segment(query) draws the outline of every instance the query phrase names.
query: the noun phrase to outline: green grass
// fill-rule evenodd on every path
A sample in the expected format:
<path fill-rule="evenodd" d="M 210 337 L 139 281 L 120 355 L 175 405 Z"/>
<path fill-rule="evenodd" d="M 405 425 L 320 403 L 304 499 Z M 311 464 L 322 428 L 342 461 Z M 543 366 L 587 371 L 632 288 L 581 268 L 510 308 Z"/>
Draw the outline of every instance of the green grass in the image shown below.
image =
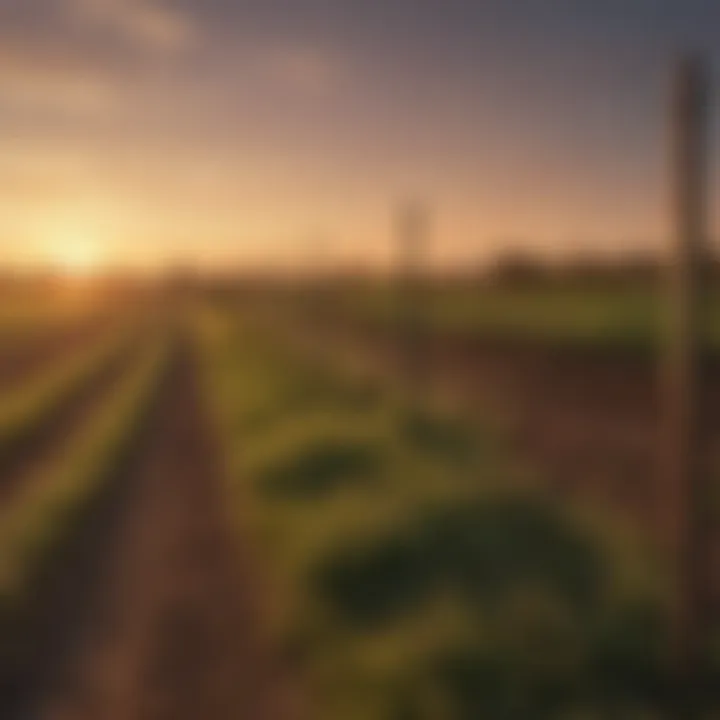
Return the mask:
<path fill-rule="evenodd" d="M 494 441 L 493 429 L 463 422 L 430 409 L 403 410 L 387 391 L 328 371 L 322 373 L 273 340 L 227 315 L 207 313 L 198 321 L 197 332 L 203 350 L 206 387 L 225 449 L 229 502 L 235 510 L 239 528 L 249 530 L 264 555 L 273 604 L 270 618 L 272 632 L 304 679 L 314 717 L 373 720 L 404 718 L 548 718 L 640 716 L 663 703 L 667 682 L 663 576 L 646 547 L 607 518 L 548 504 Z"/>
<path fill-rule="evenodd" d="M 419 316 L 428 328 L 439 335 L 597 349 L 602 348 L 649 352 L 662 346 L 666 332 L 670 304 L 660 289 L 648 285 L 607 287 L 595 286 L 552 285 L 509 288 L 470 287 L 448 284 L 431 287 L 421 299 L 418 309 Z M 395 290 L 389 285 L 378 285 L 339 292 L 326 312 L 340 321 L 356 322 L 381 330 L 392 331 L 402 320 L 402 308 Z M 705 312 L 705 333 L 709 343 L 715 349 L 720 348 L 720 294 L 714 290 L 708 297 Z"/>

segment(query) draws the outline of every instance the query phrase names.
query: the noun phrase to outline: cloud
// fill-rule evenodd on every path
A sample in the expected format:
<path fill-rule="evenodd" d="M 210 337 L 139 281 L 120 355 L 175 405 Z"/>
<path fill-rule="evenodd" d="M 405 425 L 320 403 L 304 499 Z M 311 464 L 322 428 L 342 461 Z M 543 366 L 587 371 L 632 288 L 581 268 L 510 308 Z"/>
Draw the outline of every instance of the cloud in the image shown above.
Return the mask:
<path fill-rule="evenodd" d="M 151 70 L 155 61 L 175 57 L 190 46 L 196 35 L 195 25 L 185 13 L 158 0 L 64 0 L 54 3 L 44 0 L 20 14 L 18 4 L 0 7 L 0 104 L 22 110 L 91 114 L 117 110 L 126 90 L 136 85 L 141 73 Z"/>
<path fill-rule="evenodd" d="M 6 38 L 0 44 L 0 100 L 24 107 L 67 110 L 85 113 L 105 110 L 115 105 L 118 89 L 113 82 L 112 73 L 105 67 L 93 62 L 87 53 L 74 49 L 72 45 L 52 43 L 46 40 L 35 42 Z"/>
<path fill-rule="evenodd" d="M 182 52 L 190 46 L 196 37 L 196 27 L 189 17 L 177 7 L 172 7 L 162 0 L 66 0 L 70 12 L 82 23 L 95 30 L 107 31 L 150 50 L 172 54 Z"/>

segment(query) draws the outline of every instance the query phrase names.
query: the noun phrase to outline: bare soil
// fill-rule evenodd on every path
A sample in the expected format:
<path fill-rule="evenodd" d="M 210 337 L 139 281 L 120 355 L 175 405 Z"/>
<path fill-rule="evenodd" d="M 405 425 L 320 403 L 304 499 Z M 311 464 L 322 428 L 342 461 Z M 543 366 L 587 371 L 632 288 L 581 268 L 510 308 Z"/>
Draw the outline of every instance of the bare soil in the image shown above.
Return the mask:
<path fill-rule="evenodd" d="M 624 353 L 608 353 L 568 349 L 560 350 L 532 347 L 490 347 L 485 344 L 447 341 L 435 344 L 431 371 L 449 379 L 460 392 L 468 392 L 476 403 L 505 408 L 506 426 L 515 445 L 532 464 L 540 468 L 555 491 L 581 496 L 610 506 L 660 537 L 665 536 L 671 511 L 663 483 L 662 465 L 665 455 L 663 359 Z M 703 399 L 705 457 L 702 461 L 709 476 L 714 472 L 717 461 L 714 450 L 720 437 L 720 366 L 706 362 Z"/>

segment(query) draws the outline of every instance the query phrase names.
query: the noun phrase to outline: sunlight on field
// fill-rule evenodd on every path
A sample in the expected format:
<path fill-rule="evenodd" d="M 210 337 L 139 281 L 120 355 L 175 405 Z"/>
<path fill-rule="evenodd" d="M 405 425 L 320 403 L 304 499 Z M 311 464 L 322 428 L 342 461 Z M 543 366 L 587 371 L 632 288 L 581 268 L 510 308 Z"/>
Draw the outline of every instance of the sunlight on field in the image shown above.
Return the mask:
<path fill-rule="evenodd" d="M 361 2 L 354 0 L 0 0 L 0 720 L 720 720 L 720 216 L 716 200 L 720 91 L 720 1 L 621 2 L 468 0 Z"/>
<path fill-rule="evenodd" d="M 551 290 L 512 295 L 438 286 L 433 331 L 443 350 L 409 397 L 402 358 L 387 350 L 401 335 L 370 331 L 393 322 L 363 309 L 384 298 L 376 287 L 347 298 L 348 289 L 312 288 L 324 308 L 283 288 L 219 288 L 183 276 L 112 310 L 73 291 L 84 282 L 54 275 L 46 283 L 14 288 L 0 318 L 0 386 L 5 402 L 0 418 L 0 616 L 0 682 L 30 694 L 17 701 L 30 706 L 41 698 L 48 626 L 74 648 L 84 619 L 57 613 L 67 592 L 81 615 L 112 625 L 137 628 L 143 609 L 167 593 L 173 629 L 165 673 L 180 663 L 191 684 L 212 676 L 201 702 L 242 708 L 236 696 L 244 666 L 233 654 L 249 652 L 248 623 L 267 654 L 279 657 L 313 702 L 312 720 L 355 720 L 596 717 L 608 705 L 635 717 L 658 717 L 674 679 L 668 666 L 670 576 L 653 510 L 657 499 L 649 464 L 654 438 L 645 433 L 647 394 L 632 395 L 628 380 L 647 388 L 652 380 L 646 356 L 628 361 L 617 338 L 630 309 L 637 307 L 641 334 L 651 296 Z M 508 385 L 473 347 L 448 341 L 446 333 L 520 333 L 537 322 L 542 328 L 500 359 Z M 577 341 L 582 316 L 592 328 L 592 352 L 572 353 L 559 374 L 533 357 L 533 342 L 568 350 Z M 468 392 L 483 374 L 489 376 L 508 412 L 525 421 L 520 435 L 500 424 L 493 406 Z M 446 409 L 434 387 L 451 376 L 468 397 L 464 404 Z M 160 620 L 147 620 L 150 651 L 164 654 L 169 637 Z M 246 618 L 243 602 L 226 589 L 238 584 L 258 599 L 257 614 Z M 720 651 L 709 646 L 707 672 L 720 677 Z M 105 648 L 108 663 L 125 650 L 121 634 Z M 111 587 L 106 600 L 94 600 L 87 583 Z M 184 686 L 170 677 L 171 702 L 182 703 Z M 197 623 L 201 646 L 184 629 L 185 616 Z M 12 693 L 0 694 L 0 711 L 12 706 Z M 533 404 L 515 405 L 519 385 Z M 372 356 L 372 362 L 346 363 L 349 356 Z M 599 362 L 621 375 L 597 375 Z M 251 568 L 236 561 L 252 552 Z M 84 268 L 92 255 L 73 256 Z M 111 603 L 93 615 L 94 602 Z"/>

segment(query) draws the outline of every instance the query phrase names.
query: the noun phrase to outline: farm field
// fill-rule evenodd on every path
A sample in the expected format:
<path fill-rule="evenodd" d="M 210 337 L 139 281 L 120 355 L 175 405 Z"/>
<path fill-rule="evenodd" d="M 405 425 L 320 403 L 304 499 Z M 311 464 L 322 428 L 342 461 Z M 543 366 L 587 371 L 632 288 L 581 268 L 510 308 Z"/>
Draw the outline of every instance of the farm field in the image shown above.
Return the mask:
<path fill-rule="evenodd" d="M 92 331 L 5 390 L 0 435 L 0 717 L 80 720 L 100 718 L 275 718 L 279 720 L 487 718 L 664 718 L 683 691 L 673 673 L 669 632 L 672 586 L 651 475 L 597 464 L 630 430 L 598 439 L 598 428 L 624 420 L 645 431 L 643 451 L 651 454 L 657 445 L 643 419 L 653 395 L 648 358 L 535 344 L 466 346 L 435 339 L 422 386 L 406 385 L 396 342 L 345 315 L 318 315 L 274 291 L 229 297 L 199 289 L 159 297 L 151 314 L 132 305 L 96 320 Z M 567 445 L 542 457 L 523 434 L 555 423 L 575 403 L 586 419 L 587 445 L 569 462 Z M 709 712 L 719 707 L 713 687 L 720 660 L 714 631 L 708 638 L 705 674 L 694 692 Z M 75 316 L 51 332 L 76 332 Z"/>
<path fill-rule="evenodd" d="M 575 285 L 534 286 L 514 289 L 474 289 L 439 286 L 426 293 L 413 311 L 414 341 L 422 357 L 421 395 L 448 398 L 472 414 L 477 411 L 501 425 L 522 457 L 544 474 L 547 484 L 561 495 L 572 494 L 598 501 L 646 526 L 661 539 L 666 532 L 670 509 L 656 480 L 662 459 L 662 381 L 665 359 L 664 303 L 659 290 L 607 286 L 582 290 Z M 342 363 L 369 366 L 399 386 L 408 372 L 402 329 L 404 305 L 389 286 L 303 292 L 270 302 L 256 298 L 261 313 L 284 316 L 278 320 L 297 340 Z M 720 321 L 715 294 L 709 293 L 704 312 L 707 354 L 704 364 L 705 465 L 708 473 L 716 474 L 720 465 L 717 452 L 720 429 L 720 365 L 714 349 Z"/>
<path fill-rule="evenodd" d="M 75 346 L 46 356 L 42 365 L 6 389 L 0 422 L 0 715 L 4 718 L 237 717 L 239 712 L 256 717 L 280 717 L 274 708 L 284 701 L 273 689 L 281 686 L 267 644 L 256 639 L 257 582 L 246 580 L 220 495 L 221 462 L 204 411 L 192 341 L 180 310 L 157 296 L 154 310 L 130 306 L 94 319 L 93 331 Z M 12 327 L 13 340 L 25 333 L 40 347 L 49 348 L 50 337 L 73 332 L 78 318 L 55 319 L 50 308 L 42 308 Z"/>
<path fill-rule="evenodd" d="M 417 302 L 413 311 L 429 331 L 444 338 L 455 338 L 482 343 L 547 346 L 643 355 L 654 352 L 662 346 L 669 304 L 662 275 L 654 281 L 611 280 L 553 279 L 517 282 L 418 280 L 412 292 Z M 349 318 L 366 327 L 392 332 L 406 318 L 401 288 L 396 281 L 331 284 L 327 293 L 334 299 L 325 311 L 326 315 Z M 713 279 L 705 291 L 704 328 L 709 347 L 717 347 L 720 342 L 720 293 Z M 311 296 L 306 304 L 313 306 Z"/>
<path fill-rule="evenodd" d="M 720 3 L 707 0 L 617 2 L 470 0 L 0 0 L 0 720 L 720 720 L 720 214 L 717 208 Z"/>

